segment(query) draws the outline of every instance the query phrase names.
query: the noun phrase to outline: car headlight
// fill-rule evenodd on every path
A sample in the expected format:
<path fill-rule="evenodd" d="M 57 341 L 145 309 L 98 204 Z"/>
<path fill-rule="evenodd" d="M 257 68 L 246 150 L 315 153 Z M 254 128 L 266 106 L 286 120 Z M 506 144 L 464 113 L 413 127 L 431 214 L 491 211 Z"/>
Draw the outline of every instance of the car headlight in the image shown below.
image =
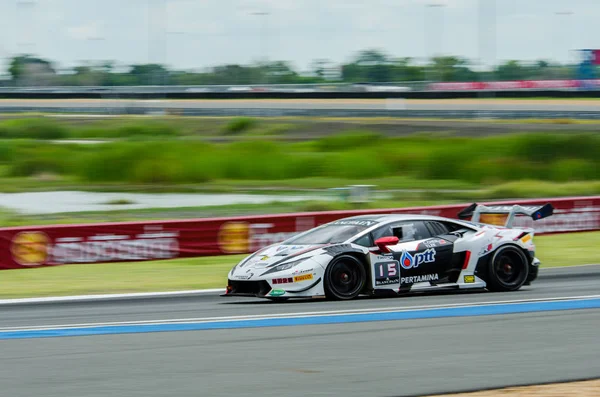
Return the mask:
<path fill-rule="evenodd" d="M 304 259 L 299 259 L 294 261 L 278 265 L 273 268 L 270 269 L 261 275 L 261 276 L 267 274 L 278 272 L 290 269 L 303 262 L 307 260 L 307 258 L 302 258 Z"/>

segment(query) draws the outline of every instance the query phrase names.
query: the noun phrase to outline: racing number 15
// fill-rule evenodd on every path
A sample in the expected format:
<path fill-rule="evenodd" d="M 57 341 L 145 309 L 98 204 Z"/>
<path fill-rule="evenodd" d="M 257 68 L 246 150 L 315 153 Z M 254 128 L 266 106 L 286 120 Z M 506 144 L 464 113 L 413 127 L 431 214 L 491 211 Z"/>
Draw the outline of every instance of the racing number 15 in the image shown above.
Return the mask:
<path fill-rule="evenodd" d="M 398 272 L 398 270 L 397 263 L 393 262 L 391 263 L 385 263 L 379 264 L 379 276 L 382 277 L 392 277 L 397 276 Z"/>

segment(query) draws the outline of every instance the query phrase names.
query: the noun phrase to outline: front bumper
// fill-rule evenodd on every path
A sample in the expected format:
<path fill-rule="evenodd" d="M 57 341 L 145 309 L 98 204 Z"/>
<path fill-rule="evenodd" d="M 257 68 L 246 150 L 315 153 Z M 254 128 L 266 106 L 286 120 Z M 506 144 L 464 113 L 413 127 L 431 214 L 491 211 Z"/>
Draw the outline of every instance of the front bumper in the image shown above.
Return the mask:
<path fill-rule="evenodd" d="M 283 285 L 277 284 L 271 285 L 267 280 L 233 280 L 229 279 L 225 294 L 220 296 L 243 296 L 267 298 L 303 298 L 324 296 L 324 292 L 322 284 L 322 278 L 314 275 L 303 275 L 311 277 L 303 280 L 291 281 L 296 279 L 292 277 L 279 278 L 278 280 L 288 280 Z M 296 277 L 304 277 L 301 275 Z"/>
<path fill-rule="evenodd" d="M 252 281 L 228 280 L 228 283 L 226 293 L 221 296 L 241 296 L 260 297 L 264 297 L 271 292 L 272 288 L 266 280 Z"/>

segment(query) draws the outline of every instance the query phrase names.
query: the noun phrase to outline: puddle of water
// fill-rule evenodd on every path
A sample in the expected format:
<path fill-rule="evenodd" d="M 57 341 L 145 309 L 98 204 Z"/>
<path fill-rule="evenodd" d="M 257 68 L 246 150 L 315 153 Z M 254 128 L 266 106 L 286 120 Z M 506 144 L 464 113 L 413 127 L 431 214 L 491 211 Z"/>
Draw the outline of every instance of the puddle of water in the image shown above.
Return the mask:
<path fill-rule="evenodd" d="M 52 214 L 70 212 L 97 211 L 105 211 L 129 209 L 164 208 L 213 206 L 237 204 L 263 204 L 276 201 L 283 202 L 295 202 L 309 200 L 332 200 L 332 196 L 322 195 L 272 195 L 238 194 L 172 194 L 168 193 L 154 194 L 85 192 L 77 191 L 56 191 L 50 192 L 0 193 L 0 206 L 26 215 L 41 214 Z M 125 200 L 133 203 L 118 205 L 108 203 L 116 200 Z"/>

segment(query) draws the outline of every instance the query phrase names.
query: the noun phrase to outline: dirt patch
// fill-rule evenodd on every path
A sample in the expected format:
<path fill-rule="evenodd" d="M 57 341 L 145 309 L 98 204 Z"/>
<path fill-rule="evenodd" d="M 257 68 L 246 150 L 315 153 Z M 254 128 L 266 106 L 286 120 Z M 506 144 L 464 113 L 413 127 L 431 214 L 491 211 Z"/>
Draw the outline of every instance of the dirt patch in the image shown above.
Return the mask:
<path fill-rule="evenodd" d="M 478 392 L 451 394 L 442 395 L 445 397 L 537 397 L 600 397 L 600 380 L 593 380 L 589 381 L 574 382 L 518 387 L 514 387 L 492 390 Z M 438 395 L 429 397 L 443 397 Z"/>

